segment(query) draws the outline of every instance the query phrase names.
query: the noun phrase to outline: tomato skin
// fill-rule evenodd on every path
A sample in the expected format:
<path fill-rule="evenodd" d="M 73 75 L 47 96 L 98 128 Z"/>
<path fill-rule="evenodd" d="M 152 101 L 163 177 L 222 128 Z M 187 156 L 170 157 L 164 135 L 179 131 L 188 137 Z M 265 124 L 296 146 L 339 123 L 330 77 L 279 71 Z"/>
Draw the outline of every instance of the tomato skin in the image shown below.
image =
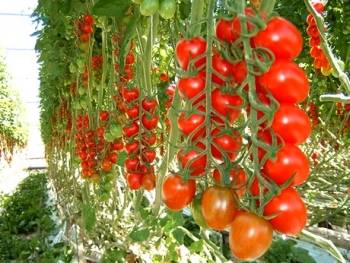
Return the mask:
<path fill-rule="evenodd" d="M 110 160 L 106 159 L 104 159 L 101 166 L 102 170 L 107 173 L 111 171 L 112 169 L 112 162 Z"/>
<path fill-rule="evenodd" d="M 159 7 L 159 0 L 143 0 L 140 5 L 140 13 L 144 16 L 149 16 L 153 15 L 158 11 Z"/>
<path fill-rule="evenodd" d="M 139 97 L 139 93 L 140 93 L 139 89 L 135 87 L 135 88 L 128 89 L 126 88 L 122 88 L 122 95 L 124 99 L 126 102 L 130 102 L 135 100 Z"/>
<path fill-rule="evenodd" d="M 207 156 L 204 154 L 202 154 L 202 150 L 206 149 L 205 148 L 204 144 L 200 143 L 196 145 L 198 148 L 187 150 L 189 151 L 181 150 L 179 151 L 178 155 L 178 159 L 182 169 L 188 168 L 191 176 L 200 176 L 204 174 L 206 168 L 207 160 Z"/>
<path fill-rule="evenodd" d="M 178 82 L 178 87 L 180 95 L 182 98 L 191 99 L 195 97 L 197 95 L 204 90 L 205 86 L 205 79 L 199 75 L 201 74 L 199 72 L 198 75 L 189 77 L 187 78 L 180 79 Z"/>
<path fill-rule="evenodd" d="M 228 119 L 231 123 L 235 121 L 239 116 L 241 112 L 241 110 L 232 108 L 233 107 L 238 107 L 243 104 L 243 100 L 237 95 L 232 95 L 227 93 L 223 93 L 220 89 L 216 89 L 212 91 L 212 107 L 216 110 L 219 115 L 220 113 L 220 117 L 224 119 Z"/>
<path fill-rule="evenodd" d="M 233 220 L 237 212 L 238 208 L 237 198 L 234 193 L 233 189 L 225 187 L 217 186 L 213 186 L 206 189 L 202 195 L 201 204 L 202 213 L 205 221 L 207 225 L 211 228 L 215 230 L 224 230 Z"/>
<path fill-rule="evenodd" d="M 113 152 L 109 154 L 108 159 L 114 164 L 116 164 L 118 160 L 118 156 L 117 153 Z"/>
<path fill-rule="evenodd" d="M 129 142 L 125 146 L 125 148 L 128 154 L 137 154 L 139 151 L 139 141 L 135 141 L 137 140 Z"/>
<path fill-rule="evenodd" d="M 230 184 L 235 191 L 235 192 L 238 197 L 242 197 L 245 194 L 246 190 L 247 176 L 243 168 L 239 167 L 232 167 L 230 171 L 223 171 L 229 173 L 229 178 Z M 216 168 L 213 172 L 213 177 L 216 183 L 218 184 L 222 184 L 221 172 Z"/>
<path fill-rule="evenodd" d="M 236 158 L 241 147 L 242 141 L 242 140 L 239 134 L 235 131 L 228 133 L 222 133 L 220 129 L 216 128 L 212 131 L 212 141 L 211 150 L 213 157 L 214 157 L 220 160 L 224 160 L 224 154 L 226 154 L 228 158 L 232 161 Z"/>
<path fill-rule="evenodd" d="M 241 84 L 245 79 L 247 75 L 247 66 L 245 61 L 240 61 L 239 63 L 233 64 L 231 68 L 234 80 L 236 82 L 239 84 Z"/>
<path fill-rule="evenodd" d="M 214 71 L 212 75 L 212 81 L 217 84 L 222 85 L 223 85 L 227 82 L 231 82 L 232 80 L 232 64 L 230 63 L 218 54 L 214 54 L 212 58 L 212 68 Z M 224 77 L 226 78 L 224 79 L 223 79 L 214 73 L 217 72 Z"/>
<path fill-rule="evenodd" d="M 133 119 L 134 119 L 138 118 L 139 114 L 139 109 L 138 105 L 135 105 L 130 108 L 127 108 L 126 113 L 128 117 L 128 118 Z"/>
<path fill-rule="evenodd" d="M 152 146 L 156 143 L 157 139 L 157 137 L 155 133 L 146 133 L 142 135 L 142 144 L 144 144 L 146 146 Z"/>
<path fill-rule="evenodd" d="M 220 19 L 217 23 L 216 26 L 216 37 L 221 40 L 224 41 L 231 43 L 235 41 L 239 36 L 233 30 L 233 20 Z"/>
<path fill-rule="evenodd" d="M 124 166 L 128 173 L 129 172 L 134 172 L 138 170 L 140 163 L 140 162 L 139 158 L 136 157 L 134 158 L 129 157 L 125 160 L 124 165 Z"/>
<path fill-rule="evenodd" d="M 186 207 L 190 203 L 191 203 L 195 195 L 196 189 L 196 182 L 191 179 L 185 181 L 178 175 L 169 175 L 165 180 L 162 186 L 162 197 L 164 202 L 169 209 L 173 211 L 179 211 Z"/>
<path fill-rule="evenodd" d="M 275 133 L 282 137 L 285 143 L 300 144 L 304 142 L 310 136 L 311 132 L 311 123 L 309 118 L 307 114 L 301 109 L 297 106 L 289 104 L 280 104 L 279 109 L 275 113 L 272 125 L 272 129 L 276 132 Z"/>
<path fill-rule="evenodd" d="M 143 114 L 141 120 L 144 127 L 149 130 L 152 130 L 156 128 L 158 124 L 158 118 L 159 120 L 158 116 L 148 116 L 145 114 Z"/>
<path fill-rule="evenodd" d="M 273 230 L 271 224 L 266 220 L 252 213 L 248 212 L 240 212 L 233 221 L 230 226 L 229 242 L 230 248 L 234 256 L 241 260 L 247 261 L 251 261 L 256 259 L 260 257 L 267 251 L 270 246 L 272 242 L 273 234 Z"/>
<path fill-rule="evenodd" d="M 296 146 L 291 144 L 286 144 L 278 151 L 276 156 L 276 160 L 271 159 L 266 162 L 263 168 L 265 175 L 280 185 L 284 183 L 294 175 L 294 178 L 290 186 L 297 186 L 303 184 L 307 179 L 310 173 L 309 161 L 305 154 Z"/>
<path fill-rule="evenodd" d="M 269 220 L 274 230 L 284 234 L 294 236 L 300 233 L 306 224 L 307 220 L 307 210 L 303 201 L 297 191 L 290 187 L 283 190 L 279 195 L 274 197 L 265 205 L 264 210 L 264 216 L 270 216 L 276 214 L 277 216 L 270 220 Z"/>
<path fill-rule="evenodd" d="M 273 96 L 281 103 L 300 103 L 308 96 L 309 88 L 308 80 L 304 71 L 295 63 L 281 60 L 276 60 L 271 67 L 269 71 L 258 77 L 258 84 L 263 88 L 272 93 Z"/>
<path fill-rule="evenodd" d="M 159 11 L 160 16 L 165 19 L 170 19 L 175 16 L 174 15 L 176 11 L 176 1 L 174 0 L 160 0 L 160 4 Z"/>
<path fill-rule="evenodd" d="M 142 185 L 142 182 L 143 174 L 137 173 L 128 173 L 126 176 L 127 183 L 130 189 L 135 190 L 140 189 Z"/>
<path fill-rule="evenodd" d="M 155 172 L 147 172 L 142 178 L 142 185 L 145 190 L 150 191 L 154 189 L 156 184 L 156 179 L 154 173 Z"/>
<path fill-rule="evenodd" d="M 200 56 L 204 54 L 206 50 L 207 44 L 205 39 L 201 37 L 193 37 L 195 38 L 187 39 L 182 39 L 177 43 L 176 48 L 176 54 L 177 60 L 180 66 L 183 70 L 188 70 L 191 58 L 193 60 Z M 205 57 L 198 60 L 193 64 L 197 67 L 198 67 L 204 64 L 206 60 Z"/>
<path fill-rule="evenodd" d="M 134 122 L 129 125 L 130 126 L 123 127 L 123 135 L 126 137 L 130 138 L 138 134 L 139 130 L 139 124 L 138 126 L 137 122 Z"/>
<path fill-rule="evenodd" d="M 107 121 L 109 118 L 109 112 L 107 111 L 101 111 L 99 117 L 101 121 Z"/>
<path fill-rule="evenodd" d="M 154 150 L 148 149 L 144 149 L 142 152 L 142 159 L 144 162 L 151 163 L 155 160 L 156 156 L 156 152 Z"/>
<path fill-rule="evenodd" d="M 205 131 L 205 127 L 203 125 L 203 124 L 205 120 L 205 116 L 201 113 L 194 113 L 187 116 L 186 116 L 185 112 L 181 113 L 177 121 L 178 126 L 180 131 L 186 136 L 188 136 L 193 132 L 196 130 L 197 132 L 194 134 L 192 139 L 194 140 L 203 135 Z M 196 129 L 200 126 L 203 126 L 202 128 Z"/>
<path fill-rule="evenodd" d="M 154 112 L 158 104 L 156 99 L 152 98 L 144 98 L 142 101 L 142 106 L 144 110 L 152 113 Z"/>
<path fill-rule="evenodd" d="M 274 53 L 276 59 L 292 60 L 300 54 L 303 46 L 303 41 L 302 36 L 298 29 L 289 21 L 281 17 L 273 17 L 267 24 L 265 30 L 259 32 L 252 40 L 256 47 L 262 47 L 266 48 L 270 50 Z"/>

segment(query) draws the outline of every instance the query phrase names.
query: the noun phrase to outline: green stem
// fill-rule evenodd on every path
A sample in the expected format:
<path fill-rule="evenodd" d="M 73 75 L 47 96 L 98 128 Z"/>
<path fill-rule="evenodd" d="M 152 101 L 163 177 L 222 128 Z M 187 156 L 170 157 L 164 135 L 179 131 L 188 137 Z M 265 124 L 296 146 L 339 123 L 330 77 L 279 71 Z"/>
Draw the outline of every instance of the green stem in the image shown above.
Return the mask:
<path fill-rule="evenodd" d="M 343 94 L 325 94 L 320 96 L 320 101 L 325 102 L 341 102 L 346 104 L 350 104 L 350 96 L 346 96 Z"/>
<path fill-rule="evenodd" d="M 192 1 L 191 14 L 191 31 L 194 37 L 200 34 L 201 30 L 201 23 L 199 23 L 203 16 L 204 10 L 205 1 L 203 0 L 194 0 Z"/>
<path fill-rule="evenodd" d="M 272 12 L 274 8 L 276 1 L 277 0 L 262 0 L 259 10 L 260 11 L 266 14 L 267 14 L 268 17 Z"/>

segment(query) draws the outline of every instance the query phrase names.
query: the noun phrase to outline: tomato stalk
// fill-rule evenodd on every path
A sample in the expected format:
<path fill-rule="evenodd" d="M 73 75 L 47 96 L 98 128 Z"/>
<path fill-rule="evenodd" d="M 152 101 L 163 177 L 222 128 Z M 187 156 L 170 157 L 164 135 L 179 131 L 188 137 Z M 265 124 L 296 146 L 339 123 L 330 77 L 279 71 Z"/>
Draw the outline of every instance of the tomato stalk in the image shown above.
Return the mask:
<path fill-rule="evenodd" d="M 191 31 L 194 37 L 200 34 L 201 29 L 201 25 L 200 20 L 202 19 L 204 10 L 204 2 L 206 1 L 200 0 L 193 0 L 191 8 Z"/>

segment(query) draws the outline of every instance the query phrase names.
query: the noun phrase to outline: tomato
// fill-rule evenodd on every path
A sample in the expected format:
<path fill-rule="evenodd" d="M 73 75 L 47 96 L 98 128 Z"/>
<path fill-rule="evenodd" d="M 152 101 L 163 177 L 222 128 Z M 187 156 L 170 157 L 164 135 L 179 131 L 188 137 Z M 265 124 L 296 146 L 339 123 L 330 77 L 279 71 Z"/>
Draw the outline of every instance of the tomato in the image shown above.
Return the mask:
<path fill-rule="evenodd" d="M 143 0 L 140 5 L 140 13 L 144 16 L 151 16 L 155 14 L 159 9 L 159 0 Z"/>
<path fill-rule="evenodd" d="M 247 75 L 247 68 L 246 63 L 245 61 L 241 61 L 237 63 L 232 65 L 231 69 L 232 71 L 233 77 L 236 83 L 241 84 L 245 79 Z"/>
<path fill-rule="evenodd" d="M 310 136 L 311 132 L 311 123 L 309 118 L 307 114 L 301 109 L 297 106 L 290 104 L 280 104 L 279 108 L 275 113 L 274 118 L 272 124 L 272 128 L 275 132 L 278 135 L 283 139 L 285 143 L 300 144 L 304 142 Z"/>
<path fill-rule="evenodd" d="M 180 131 L 184 134 L 184 135 L 189 136 L 191 133 L 193 136 L 193 140 L 197 139 L 198 137 L 203 135 L 205 131 L 205 127 L 203 125 L 205 120 L 205 116 L 201 113 L 193 113 L 187 116 L 185 113 L 181 113 L 177 121 L 178 126 Z M 192 134 L 194 131 L 198 131 L 194 134 Z"/>
<path fill-rule="evenodd" d="M 130 124 L 130 125 L 123 128 L 123 134 L 125 137 L 129 137 L 130 138 L 138 134 L 139 130 L 139 126 L 136 121 Z"/>
<path fill-rule="evenodd" d="M 128 154 L 135 154 L 139 152 L 139 141 L 132 141 L 128 143 L 125 146 L 125 148 Z"/>
<path fill-rule="evenodd" d="M 314 38 L 319 37 L 319 33 L 318 29 L 316 25 L 309 25 L 307 28 L 306 33 L 307 31 L 308 36 L 311 36 L 309 37 Z"/>
<path fill-rule="evenodd" d="M 156 99 L 152 98 L 144 98 L 142 101 L 142 106 L 144 110 L 152 113 L 153 112 L 154 112 L 158 104 Z"/>
<path fill-rule="evenodd" d="M 224 41 L 231 43 L 235 41 L 239 36 L 236 32 L 233 31 L 233 20 L 220 19 L 217 23 L 216 26 L 216 37 L 221 40 Z"/>
<path fill-rule="evenodd" d="M 139 107 L 138 105 L 134 105 L 131 107 L 126 109 L 126 113 L 128 117 L 128 118 L 133 119 L 134 119 L 138 118 L 139 114 Z"/>
<path fill-rule="evenodd" d="M 202 152 L 205 148 L 204 144 L 200 143 L 197 143 L 196 148 L 188 150 L 180 150 L 178 153 L 178 159 L 182 169 L 189 169 L 190 175 L 193 176 L 200 176 L 204 174 L 206 168 L 207 160 L 207 156 Z"/>
<path fill-rule="evenodd" d="M 144 149 L 142 152 L 142 159 L 144 162 L 151 163 L 155 160 L 156 156 L 156 152 L 154 150 L 148 149 Z"/>
<path fill-rule="evenodd" d="M 313 3 L 313 6 L 318 13 L 322 13 L 324 10 L 324 6 L 325 8 L 324 4 L 323 4 L 320 2 L 315 2 L 317 3 Z"/>
<path fill-rule="evenodd" d="M 267 251 L 270 246 L 272 242 L 273 234 L 273 230 L 271 224 L 266 220 L 252 213 L 248 212 L 240 212 L 233 221 L 230 226 L 229 241 L 230 248 L 233 255 L 237 258 L 241 260 L 248 261 L 252 261 L 260 257 Z"/>
<path fill-rule="evenodd" d="M 309 90 L 309 86 L 307 77 L 303 70 L 295 63 L 281 60 L 277 60 L 271 67 L 269 71 L 258 77 L 258 84 L 263 88 L 272 93 L 273 96 L 281 103 L 299 103 L 303 101 L 308 95 Z"/>
<path fill-rule="evenodd" d="M 202 213 L 201 208 L 201 195 L 200 197 L 199 195 L 195 197 L 191 204 L 191 210 L 192 216 L 194 220 L 195 223 L 199 226 L 203 228 L 207 228 L 209 226 L 207 226 Z"/>
<path fill-rule="evenodd" d="M 263 194 L 264 193 L 268 192 L 268 189 L 261 184 L 257 178 L 258 177 L 254 177 L 254 178 L 249 190 L 250 190 L 250 193 L 254 196 L 258 196 L 260 193 L 260 188 Z"/>
<path fill-rule="evenodd" d="M 238 132 L 234 131 L 226 132 L 222 132 L 220 129 L 216 128 L 212 131 L 212 141 L 211 150 L 213 157 L 223 161 L 225 156 L 231 160 L 231 161 L 235 159 L 236 158 L 241 147 L 242 141 L 242 140 Z"/>
<path fill-rule="evenodd" d="M 138 157 L 134 157 L 134 158 L 129 157 L 125 159 L 124 166 L 128 173 L 129 172 L 134 172 L 138 170 L 140 163 L 140 161 Z"/>
<path fill-rule="evenodd" d="M 176 10 L 176 1 L 174 0 L 160 0 L 160 4 L 159 11 L 158 11 L 161 17 L 165 19 L 170 19 L 174 17 Z"/>
<path fill-rule="evenodd" d="M 178 84 L 179 93 L 182 97 L 187 99 L 191 99 L 195 97 L 203 91 L 205 87 L 205 79 L 199 75 L 201 74 L 199 72 L 196 76 L 192 76 L 187 78 L 179 79 Z"/>
<path fill-rule="evenodd" d="M 239 116 L 241 112 L 242 111 L 238 108 L 234 108 L 242 105 L 243 101 L 238 95 L 232 95 L 227 93 L 223 93 L 220 89 L 217 89 L 213 90 L 211 95 L 212 102 L 212 106 L 219 115 L 219 116 L 225 120 L 227 119 L 231 123 L 235 121 Z"/>
<path fill-rule="evenodd" d="M 157 137 L 155 133 L 144 133 L 142 136 L 142 144 L 144 144 L 146 146 L 152 146 L 156 143 L 157 139 Z"/>
<path fill-rule="evenodd" d="M 312 37 L 314 38 L 310 38 L 309 43 L 309 44 L 312 48 L 315 47 L 319 46 L 321 42 L 321 41 L 320 37 Z"/>
<path fill-rule="evenodd" d="M 173 211 L 177 211 L 181 210 L 186 207 L 190 203 L 191 203 L 195 195 L 196 189 L 196 182 L 190 179 L 185 181 L 178 175 L 169 175 L 165 180 L 162 186 L 162 197 L 164 202 L 169 209 Z"/>
<path fill-rule="evenodd" d="M 302 36 L 298 29 L 289 21 L 281 17 L 273 17 L 267 24 L 265 30 L 258 32 L 256 36 L 252 38 L 253 44 L 257 47 L 261 47 L 266 48 L 273 52 L 276 59 L 292 60 L 298 56 L 301 52 L 303 45 L 303 41 Z"/>
<path fill-rule="evenodd" d="M 111 162 L 115 164 L 116 162 L 117 164 L 118 157 L 117 153 L 112 152 L 112 153 L 109 154 L 108 158 Z"/>
<path fill-rule="evenodd" d="M 286 188 L 277 196 L 273 197 L 264 207 L 264 215 L 267 216 L 277 215 L 273 219 L 269 220 L 274 230 L 287 235 L 296 235 L 300 233 L 306 224 L 307 218 L 307 210 L 303 201 L 296 190 L 292 188 Z"/>
<path fill-rule="evenodd" d="M 300 185 L 306 181 L 310 173 L 309 163 L 308 159 L 304 153 L 296 146 L 290 144 L 286 144 L 278 151 L 275 159 L 270 159 L 264 164 L 263 170 L 267 177 L 271 178 L 275 182 L 280 185 L 284 183 L 293 176 L 295 176 L 290 186 L 295 186 Z"/>
<path fill-rule="evenodd" d="M 84 15 L 84 23 L 90 25 L 92 25 L 94 22 L 93 16 L 89 15 Z"/>
<path fill-rule="evenodd" d="M 232 80 L 232 64 L 230 63 L 218 54 L 214 54 L 212 58 L 212 70 L 213 68 L 212 81 L 217 84 L 222 85 L 223 85 L 227 82 L 231 82 Z M 217 75 L 216 72 L 220 74 L 221 75 Z"/>
<path fill-rule="evenodd" d="M 110 160 L 106 159 L 104 159 L 101 166 L 102 170 L 107 173 L 111 171 L 112 169 L 112 162 Z"/>
<path fill-rule="evenodd" d="M 154 189 L 156 184 L 156 180 L 155 176 L 153 172 L 149 172 L 145 174 L 144 175 L 142 179 L 142 185 L 146 190 L 150 191 Z"/>
<path fill-rule="evenodd" d="M 135 58 L 133 53 L 131 52 L 129 52 L 126 57 L 125 60 L 125 64 L 130 65 L 134 63 L 135 62 Z"/>
<path fill-rule="evenodd" d="M 115 142 L 111 143 L 111 149 L 114 150 L 118 151 L 123 149 L 124 147 L 124 145 L 122 141 L 120 140 L 116 140 L 118 141 L 113 141 Z"/>
<path fill-rule="evenodd" d="M 206 60 L 205 57 L 198 59 L 198 57 L 204 55 L 206 48 L 207 45 L 206 40 L 201 37 L 195 37 L 191 39 L 182 39 L 177 43 L 176 48 L 176 54 L 177 60 L 180 66 L 183 70 L 187 70 L 189 66 L 191 60 L 193 60 L 194 66 L 198 67 L 204 64 Z"/>
<path fill-rule="evenodd" d="M 153 115 L 143 114 L 141 120 L 144 128 L 149 129 L 147 130 L 152 130 L 156 128 L 157 127 L 159 118 L 158 117 Z"/>
<path fill-rule="evenodd" d="M 240 197 L 244 195 L 246 191 L 247 176 L 243 168 L 239 167 L 238 168 L 234 167 L 232 167 L 229 171 L 224 169 L 223 170 L 224 173 L 229 173 L 229 178 L 230 186 L 234 189 L 237 196 Z M 221 174 L 220 170 L 216 168 L 213 173 L 213 177 L 216 183 L 219 184 L 224 184 L 223 179 L 221 176 Z"/>
<path fill-rule="evenodd" d="M 142 185 L 143 174 L 137 173 L 129 173 L 125 175 L 127 176 L 126 177 L 127 183 L 130 189 L 135 190 L 139 189 Z"/>
<path fill-rule="evenodd" d="M 233 189 L 225 187 L 217 186 L 212 186 L 205 190 L 202 196 L 201 205 L 202 213 L 205 221 L 207 225 L 211 228 L 215 230 L 224 230 L 233 220 L 236 214 L 238 209 L 238 205 L 237 198 L 234 193 Z"/>
<path fill-rule="evenodd" d="M 233 20 L 233 30 L 235 35 L 240 36 L 241 32 L 240 19 L 236 16 Z M 247 8 L 245 8 L 245 13 L 247 17 L 251 17 L 255 16 L 255 12 L 254 12 L 253 8 L 249 7 Z M 254 23 L 248 22 L 247 23 L 248 31 L 251 32 L 255 27 Z M 263 12 L 261 15 L 261 17 L 264 19 L 262 20 L 266 20 L 266 16 Z"/>
<path fill-rule="evenodd" d="M 307 20 L 308 25 L 316 25 L 315 19 L 314 18 L 312 14 L 309 14 L 307 17 L 306 22 Z"/>
<path fill-rule="evenodd" d="M 140 92 L 138 88 L 134 87 L 136 88 L 127 89 L 129 88 L 122 88 L 122 95 L 124 99 L 126 102 L 130 102 L 136 100 L 139 96 Z"/>
<path fill-rule="evenodd" d="M 318 58 L 322 53 L 322 49 L 317 46 L 313 46 L 310 50 L 310 56 L 314 58 Z"/>

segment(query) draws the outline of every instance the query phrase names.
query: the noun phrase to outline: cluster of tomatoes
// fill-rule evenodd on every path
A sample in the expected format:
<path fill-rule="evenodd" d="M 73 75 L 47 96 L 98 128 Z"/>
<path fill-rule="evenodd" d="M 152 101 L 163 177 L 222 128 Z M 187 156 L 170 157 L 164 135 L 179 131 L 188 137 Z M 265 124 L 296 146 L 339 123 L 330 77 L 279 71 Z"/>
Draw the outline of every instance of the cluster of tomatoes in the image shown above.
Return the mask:
<path fill-rule="evenodd" d="M 311 48 L 310 53 L 310 54 L 314 60 L 314 67 L 317 69 L 321 70 L 322 74 L 326 75 L 327 76 L 332 73 L 332 68 L 325 54 L 321 48 L 320 49 L 321 40 L 319 31 L 317 27 L 315 19 L 312 14 L 308 14 L 306 22 L 307 21 L 308 25 L 306 33 L 310 36 L 309 44 Z M 318 13 L 322 13 L 324 10 L 324 6 L 323 4 L 319 2 L 314 2 L 313 5 L 315 9 Z"/>
<path fill-rule="evenodd" d="M 169 19 L 173 17 L 174 17 L 176 10 L 176 0 L 133 0 L 131 1 L 137 4 L 140 4 L 140 13 L 145 16 L 150 16 L 155 14 L 158 12 L 161 17 L 165 19 Z"/>
<path fill-rule="evenodd" d="M 308 114 L 311 119 L 312 123 L 313 128 L 314 127 L 318 126 L 319 122 L 320 124 L 319 116 L 318 107 L 315 103 L 311 102 L 308 105 Z"/>
<path fill-rule="evenodd" d="M 128 119 L 128 123 L 123 128 L 123 134 L 125 142 L 125 149 L 128 155 L 124 164 L 126 172 L 126 180 L 130 189 L 136 190 L 142 187 L 149 191 L 155 188 L 156 181 L 153 164 L 156 158 L 156 152 L 154 148 L 157 141 L 157 135 L 155 130 L 158 124 L 158 117 L 156 113 L 157 106 L 158 104 L 156 99 L 152 98 L 145 98 L 141 100 L 140 91 L 138 87 L 129 88 L 122 86 L 120 90 L 123 105 L 122 110 L 126 115 Z M 130 51 L 126 58 L 126 67 L 132 68 L 134 61 L 132 51 Z M 124 85 L 126 83 L 124 77 Z"/>
<path fill-rule="evenodd" d="M 81 42 L 85 43 L 89 41 L 90 37 L 93 32 L 93 28 L 94 20 L 92 15 L 90 15 L 86 14 L 80 19 L 76 22 L 77 28 L 77 33 L 79 38 Z"/>

